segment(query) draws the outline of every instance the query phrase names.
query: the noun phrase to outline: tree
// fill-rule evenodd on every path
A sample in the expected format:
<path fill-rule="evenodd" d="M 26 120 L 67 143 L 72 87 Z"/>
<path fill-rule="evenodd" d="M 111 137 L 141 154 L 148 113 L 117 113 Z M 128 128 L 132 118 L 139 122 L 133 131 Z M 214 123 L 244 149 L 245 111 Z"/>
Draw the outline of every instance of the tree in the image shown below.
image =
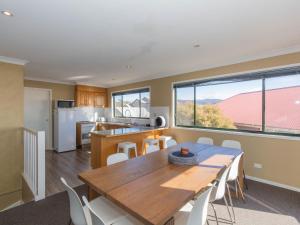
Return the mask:
<path fill-rule="evenodd" d="M 200 126 L 206 127 L 225 128 L 233 129 L 236 128 L 233 123 L 230 119 L 225 117 L 219 107 L 215 105 L 211 105 L 209 104 L 207 105 L 197 105 L 196 111 L 197 113 L 196 120 L 196 124 Z"/>
<path fill-rule="evenodd" d="M 187 103 L 183 103 L 177 104 L 176 115 L 176 123 L 179 125 L 193 125 L 194 117 L 194 107 L 193 103 L 189 102 Z"/>
<path fill-rule="evenodd" d="M 206 105 L 197 105 L 196 108 L 196 125 L 198 126 L 205 127 L 224 128 L 235 129 L 234 123 L 228 118 L 225 117 L 222 112 L 218 107 L 217 105 L 208 104 Z M 176 117 L 178 126 L 179 125 L 193 125 L 194 121 L 194 105 L 192 102 L 189 102 L 185 103 L 177 104 Z"/>

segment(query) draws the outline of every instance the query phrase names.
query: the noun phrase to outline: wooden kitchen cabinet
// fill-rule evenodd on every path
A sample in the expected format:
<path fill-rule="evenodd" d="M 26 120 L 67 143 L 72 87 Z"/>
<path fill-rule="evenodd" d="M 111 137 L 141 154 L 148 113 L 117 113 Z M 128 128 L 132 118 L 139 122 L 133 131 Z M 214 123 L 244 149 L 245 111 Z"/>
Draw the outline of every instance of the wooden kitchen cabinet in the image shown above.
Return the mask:
<path fill-rule="evenodd" d="M 81 92 L 80 94 L 79 92 L 79 100 L 78 101 L 80 106 L 83 105 L 87 104 L 86 103 L 86 93 L 85 92 Z"/>
<path fill-rule="evenodd" d="M 106 93 L 102 92 L 95 92 L 94 95 L 94 106 L 97 107 L 102 107 L 107 105 L 107 97 Z"/>
<path fill-rule="evenodd" d="M 91 86 L 81 85 L 76 85 L 75 90 L 75 98 L 76 106 L 79 107 L 87 106 L 100 107 L 107 107 L 107 90 L 104 88 L 95 87 Z"/>
<path fill-rule="evenodd" d="M 94 106 L 94 93 L 92 92 L 88 92 L 87 95 L 87 105 L 90 106 Z"/>
<path fill-rule="evenodd" d="M 88 92 L 84 91 L 79 91 L 81 92 L 77 93 L 78 97 L 76 100 L 76 105 L 79 106 L 88 106 Z"/>

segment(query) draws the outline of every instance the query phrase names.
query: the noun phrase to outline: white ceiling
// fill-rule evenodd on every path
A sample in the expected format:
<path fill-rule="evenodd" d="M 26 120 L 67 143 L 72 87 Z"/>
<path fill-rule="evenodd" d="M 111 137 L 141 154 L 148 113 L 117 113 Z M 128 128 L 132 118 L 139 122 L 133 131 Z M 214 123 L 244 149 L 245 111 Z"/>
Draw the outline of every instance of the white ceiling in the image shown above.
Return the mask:
<path fill-rule="evenodd" d="M 8 9 L 14 13 L 14 17 L 6 17 L 0 14 L 0 56 L 11 57 L 30 61 L 26 66 L 25 76 L 29 78 L 70 82 L 86 83 L 101 86 L 113 86 L 126 83 L 182 73 L 259 58 L 293 52 L 300 51 L 300 0 L 294 0 L 183 0 L 30 0 L 0 0 L 0 10 Z M 194 44 L 200 44 L 199 48 L 194 48 Z"/>

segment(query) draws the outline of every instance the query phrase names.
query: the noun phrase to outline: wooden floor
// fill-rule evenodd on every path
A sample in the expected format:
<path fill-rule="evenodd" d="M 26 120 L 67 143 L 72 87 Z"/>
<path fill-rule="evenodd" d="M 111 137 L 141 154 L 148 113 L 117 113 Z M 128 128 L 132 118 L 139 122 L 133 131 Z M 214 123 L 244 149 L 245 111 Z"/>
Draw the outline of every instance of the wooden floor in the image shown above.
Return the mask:
<path fill-rule="evenodd" d="M 71 187 L 75 187 L 79 185 L 83 184 L 77 177 L 78 173 L 90 169 L 90 153 L 87 148 L 83 150 L 79 149 L 80 150 L 70 151 L 71 152 L 58 153 L 54 151 L 46 151 L 46 195 L 48 196 L 65 190 L 60 180 L 60 177 L 64 177 Z"/>

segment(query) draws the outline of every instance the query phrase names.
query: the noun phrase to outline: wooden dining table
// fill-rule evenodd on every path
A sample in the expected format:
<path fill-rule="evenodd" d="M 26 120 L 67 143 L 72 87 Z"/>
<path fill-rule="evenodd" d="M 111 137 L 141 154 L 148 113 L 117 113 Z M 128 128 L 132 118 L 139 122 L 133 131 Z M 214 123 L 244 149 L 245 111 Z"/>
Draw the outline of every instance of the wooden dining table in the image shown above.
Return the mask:
<path fill-rule="evenodd" d="M 88 185 L 90 192 L 90 198 L 94 197 L 96 193 L 105 197 L 110 200 L 136 218 L 144 224 L 151 225 L 157 225 L 172 224 L 174 214 L 183 206 L 192 199 L 218 177 L 225 168 L 230 165 L 233 159 L 242 152 L 241 150 L 217 146 L 186 142 L 149 154 L 138 157 L 112 165 L 79 173 L 79 178 Z M 200 160 L 198 165 L 189 166 L 185 165 L 176 165 L 168 162 L 168 153 L 180 150 L 182 147 L 187 148 L 191 152 L 198 154 Z"/>

